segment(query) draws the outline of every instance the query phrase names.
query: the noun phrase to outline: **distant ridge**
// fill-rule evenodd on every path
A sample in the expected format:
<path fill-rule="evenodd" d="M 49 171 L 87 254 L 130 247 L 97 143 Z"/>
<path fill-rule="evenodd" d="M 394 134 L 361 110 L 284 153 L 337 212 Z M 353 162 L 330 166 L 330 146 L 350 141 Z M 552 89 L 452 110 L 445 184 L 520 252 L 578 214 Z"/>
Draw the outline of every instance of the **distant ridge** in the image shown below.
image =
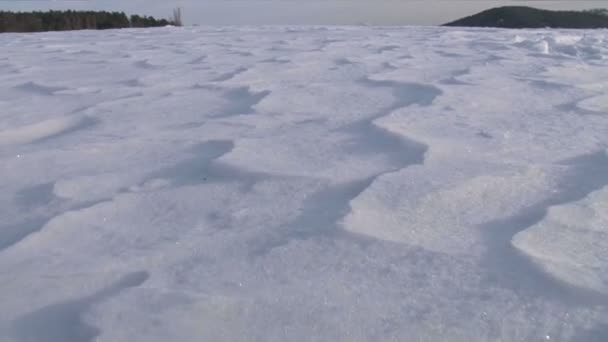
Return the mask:
<path fill-rule="evenodd" d="M 490 9 L 446 24 L 444 26 L 488 27 L 509 28 L 568 28 L 579 29 L 608 28 L 608 18 L 607 11 L 603 9 L 590 10 L 586 11 L 557 11 L 545 10 L 522 6 L 507 6 Z"/>

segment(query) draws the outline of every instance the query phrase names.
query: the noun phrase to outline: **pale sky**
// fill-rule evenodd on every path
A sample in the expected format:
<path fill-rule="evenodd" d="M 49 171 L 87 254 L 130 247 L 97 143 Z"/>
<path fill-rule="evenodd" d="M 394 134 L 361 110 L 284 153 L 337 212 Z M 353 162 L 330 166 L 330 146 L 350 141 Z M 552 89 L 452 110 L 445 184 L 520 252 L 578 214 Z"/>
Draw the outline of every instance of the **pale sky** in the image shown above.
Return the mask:
<path fill-rule="evenodd" d="M 169 17 L 173 7 L 182 7 L 185 24 L 220 25 L 307 25 L 313 24 L 330 25 L 370 24 L 379 25 L 432 25 L 441 24 L 489 8 L 506 5 L 523 5 L 551 9 L 583 9 L 608 7 L 608 0 L 583 0 L 561 1 L 544 0 L 528 1 L 470 0 L 176 0 L 172 1 L 162 0 L 0 0 L 0 10 L 88 9 L 95 10 L 109 10 L 124 11 L 130 14 L 152 15 L 156 17 Z"/>

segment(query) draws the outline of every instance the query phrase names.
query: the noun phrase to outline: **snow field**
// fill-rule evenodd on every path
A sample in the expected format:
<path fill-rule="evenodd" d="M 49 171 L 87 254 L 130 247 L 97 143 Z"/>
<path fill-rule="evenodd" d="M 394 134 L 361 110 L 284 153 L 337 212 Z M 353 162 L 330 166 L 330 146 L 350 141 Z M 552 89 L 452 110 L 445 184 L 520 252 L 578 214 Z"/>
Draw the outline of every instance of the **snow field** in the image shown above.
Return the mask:
<path fill-rule="evenodd" d="M 606 229 L 608 170 L 608 119 L 606 115 L 606 45 L 603 31 L 509 30 L 446 28 L 321 27 L 203 27 L 2 35 L 0 57 L 0 176 L 0 342 L 255 341 L 603 341 L 608 339 L 608 295 Z"/>

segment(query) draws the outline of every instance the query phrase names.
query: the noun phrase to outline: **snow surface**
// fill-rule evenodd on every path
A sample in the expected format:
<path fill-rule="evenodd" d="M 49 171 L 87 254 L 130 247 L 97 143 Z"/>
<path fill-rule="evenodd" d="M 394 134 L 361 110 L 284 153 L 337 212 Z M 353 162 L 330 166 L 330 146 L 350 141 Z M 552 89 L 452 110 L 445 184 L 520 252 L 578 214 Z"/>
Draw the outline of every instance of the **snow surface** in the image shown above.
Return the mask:
<path fill-rule="evenodd" d="M 0 256 L 0 342 L 263 341 L 608 341 L 608 70 L 606 31 L 508 30 L 443 28 L 319 27 L 231 27 L 222 28 L 177 28 L 0 35 Z"/>

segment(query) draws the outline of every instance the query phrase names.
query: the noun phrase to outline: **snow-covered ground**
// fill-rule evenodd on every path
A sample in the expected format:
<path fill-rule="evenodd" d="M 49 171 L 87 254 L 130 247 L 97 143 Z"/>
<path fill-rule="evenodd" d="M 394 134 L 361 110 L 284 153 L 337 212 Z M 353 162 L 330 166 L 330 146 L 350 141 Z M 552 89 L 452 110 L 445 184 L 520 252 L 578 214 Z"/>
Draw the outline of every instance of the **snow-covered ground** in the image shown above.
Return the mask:
<path fill-rule="evenodd" d="M 448 28 L 260 27 L 256 28 L 190 28 L 0 35 L 0 324 L 1 342 L 332 341 L 607 341 L 608 332 L 608 31 L 520 31 Z"/>

